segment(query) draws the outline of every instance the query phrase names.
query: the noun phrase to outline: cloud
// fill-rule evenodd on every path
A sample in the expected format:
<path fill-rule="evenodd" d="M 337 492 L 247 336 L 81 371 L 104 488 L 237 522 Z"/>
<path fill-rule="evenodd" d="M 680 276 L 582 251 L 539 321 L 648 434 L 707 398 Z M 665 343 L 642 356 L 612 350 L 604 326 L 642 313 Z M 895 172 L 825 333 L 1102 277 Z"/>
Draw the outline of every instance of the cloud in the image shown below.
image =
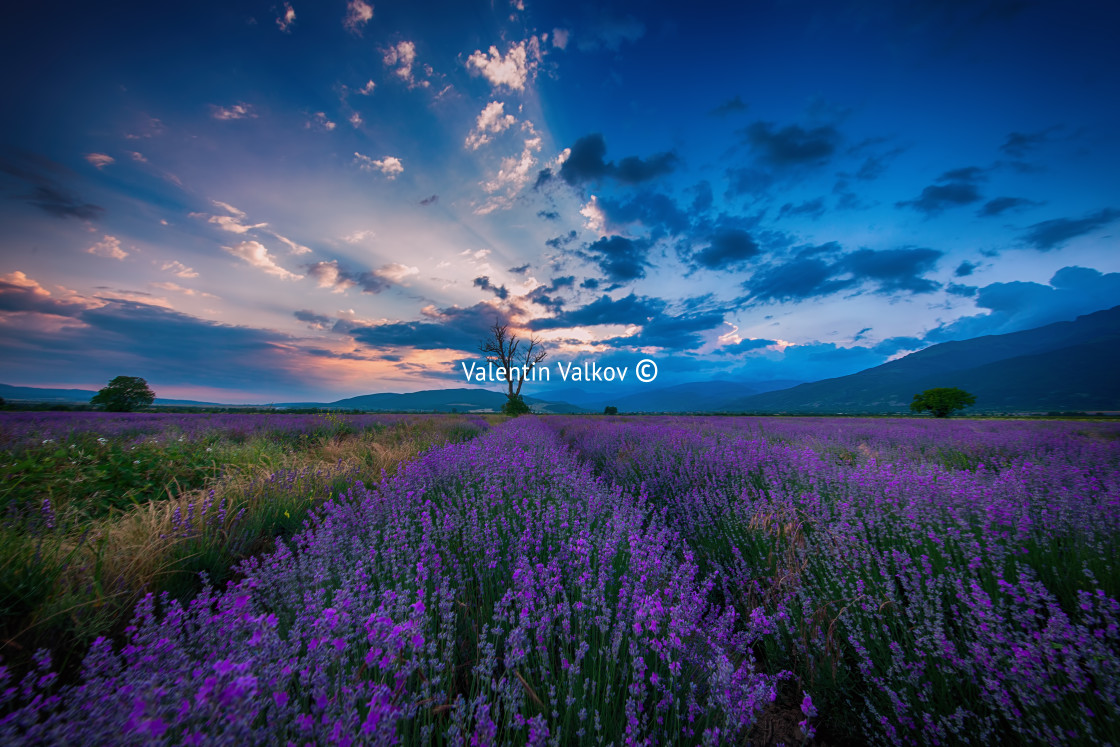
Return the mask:
<path fill-rule="evenodd" d="M 740 266 L 758 256 L 762 250 L 759 245 L 744 229 L 728 228 L 717 231 L 708 237 L 709 246 L 692 255 L 693 265 L 712 270 L 724 270 Z"/>
<path fill-rule="evenodd" d="M 1002 334 L 1042 326 L 1056 322 L 1072 320 L 1078 316 L 1120 305 L 1120 273 L 1102 273 L 1096 269 L 1074 266 L 1067 266 L 1057 271 L 1047 284 L 1024 282 L 995 283 L 979 288 L 975 295 L 975 305 L 989 313 L 964 317 L 938 327 L 927 334 L 926 339 L 935 342 L 964 339 L 993 334 Z"/>
<path fill-rule="evenodd" d="M 360 169 L 364 171 L 378 171 L 383 174 L 390 180 L 395 179 L 399 174 L 403 173 L 404 169 L 402 162 L 399 158 L 391 156 L 387 156 L 382 159 L 376 160 L 368 156 L 355 152 L 354 154 L 355 158 L 354 162 L 358 164 Z"/>
<path fill-rule="evenodd" d="M 606 324 L 617 325 L 635 324 L 640 325 L 645 324 L 662 313 L 666 307 L 666 302 L 659 298 L 631 295 L 615 300 L 606 295 L 582 307 L 558 314 L 553 317 L 534 320 L 532 327 L 537 330 L 573 328 Z"/>
<path fill-rule="evenodd" d="M 214 300 L 218 300 L 218 296 L 202 291 L 182 286 L 173 282 L 160 281 L 162 282 L 152 282 L 150 285 L 155 288 L 162 290 L 179 293 L 188 296 L 195 296 Z"/>
<path fill-rule="evenodd" d="M 91 164 L 97 168 L 100 169 L 115 162 L 114 158 L 108 155 L 100 153 L 89 153 L 85 155 L 85 159 Z"/>
<path fill-rule="evenodd" d="M 909 207 L 930 216 L 936 215 L 949 208 L 972 204 L 982 199 L 978 189 L 978 183 L 984 179 L 983 170 L 977 167 L 967 167 L 947 171 L 936 179 L 935 184 L 925 187 L 920 195 L 913 200 L 896 202 L 896 208 Z"/>
<path fill-rule="evenodd" d="M 493 285 L 487 276 L 474 277 L 473 284 L 474 286 L 493 293 L 499 300 L 506 300 L 509 295 L 509 291 L 504 285 L 500 286 Z"/>
<path fill-rule="evenodd" d="M 468 308 L 453 307 L 441 309 L 427 308 L 422 312 L 426 320 L 391 322 L 369 326 L 355 327 L 348 332 L 356 341 L 378 348 L 409 348 L 421 350 L 439 350 L 448 349 L 478 354 L 481 341 L 489 336 L 489 327 L 496 321 L 504 323 L 509 321 L 504 313 L 487 303 L 480 303 Z"/>
<path fill-rule="evenodd" d="M 418 86 L 425 87 L 429 85 L 428 81 L 417 81 L 413 73 L 413 68 L 416 58 L 416 47 L 413 41 L 401 41 L 385 50 L 383 54 L 383 63 L 389 67 L 395 67 L 394 73 L 411 88 Z"/>
<path fill-rule="evenodd" d="M 516 119 L 513 115 L 504 113 L 504 102 L 491 101 L 478 115 L 475 128 L 469 133 L 465 141 L 465 147 L 475 150 L 491 141 L 491 135 L 500 133 L 510 128 L 516 123 Z"/>
<path fill-rule="evenodd" d="M 485 192 L 493 196 L 475 211 L 479 214 L 487 214 L 499 208 L 507 208 L 511 206 L 515 197 L 529 182 L 532 170 L 537 162 L 535 155 L 542 147 L 541 137 L 532 129 L 531 122 L 529 126 L 530 137 L 525 138 L 522 152 L 502 159 L 499 171 L 493 178 L 480 184 Z"/>
<path fill-rule="evenodd" d="M 88 248 L 86 251 L 92 255 L 119 260 L 125 259 L 128 255 L 121 247 L 119 239 L 109 235 L 105 235 L 101 241 Z"/>
<path fill-rule="evenodd" d="M 1117 220 L 1120 216 L 1120 209 L 1105 208 L 1079 219 L 1063 218 L 1048 220 L 1033 224 L 1020 237 L 1020 241 L 1030 247 L 1044 252 L 1059 248 L 1070 240 L 1093 232 Z"/>
<path fill-rule="evenodd" d="M 285 2 L 283 6 L 283 11 L 276 19 L 277 26 L 281 32 L 290 33 L 290 29 L 296 19 L 296 14 L 290 2 Z"/>
<path fill-rule="evenodd" d="M 344 27 L 352 33 L 361 36 L 363 28 L 373 18 L 373 7 L 362 0 L 349 0 L 347 7 L 347 13 L 343 21 Z"/>
<path fill-rule="evenodd" d="M 0 276 L 0 312 L 17 313 L 35 313 L 66 317 L 73 316 L 85 308 L 103 303 L 73 296 L 59 298 L 54 296 L 44 287 L 21 271 L 14 271 Z M 6 325 L 0 325 L 1 330 Z"/>
<path fill-rule="evenodd" d="M 648 241 L 617 236 L 611 236 L 602 238 L 584 248 L 585 256 L 595 262 L 610 279 L 616 283 L 639 279 L 645 277 L 645 268 L 650 265 L 647 256 L 651 245 Z"/>
<path fill-rule="evenodd" d="M 419 204 L 423 206 L 428 206 L 436 204 L 439 200 L 439 196 L 437 194 L 433 194 L 428 197 L 420 200 Z"/>
<path fill-rule="evenodd" d="M 989 200 L 976 214 L 981 217 L 994 217 L 1008 211 L 1018 211 L 1030 207 L 1042 205 L 1040 203 L 1029 199 L 1014 197 L 1000 197 Z"/>
<path fill-rule="evenodd" d="M 286 280 L 297 280 L 303 277 L 290 272 L 277 264 L 274 257 L 269 253 L 266 247 L 256 240 L 245 240 L 233 246 L 222 246 L 223 250 L 270 275 Z"/>
<path fill-rule="evenodd" d="M 796 205 L 792 203 L 787 203 L 782 206 L 779 211 L 779 219 L 787 217 L 805 216 L 811 219 L 816 219 L 822 216 L 825 212 L 824 197 L 819 197 Z"/>
<path fill-rule="evenodd" d="M 337 260 L 315 262 L 307 267 L 308 275 L 312 277 L 320 288 L 329 288 L 332 293 L 342 293 L 352 287 L 360 287 L 364 293 L 376 294 L 388 289 L 394 284 L 401 284 L 408 278 L 419 274 L 419 268 L 398 263 L 387 264 L 376 270 L 357 273 L 342 268 Z"/>
<path fill-rule="evenodd" d="M 725 117 L 732 114 L 746 111 L 748 107 L 743 101 L 740 95 L 735 96 L 723 102 L 711 110 L 708 114 L 718 117 Z"/>
<path fill-rule="evenodd" d="M 542 56 L 538 37 L 533 36 L 526 40 L 511 44 L 504 57 L 496 46 L 491 46 L 487 54 L 477 50 L 468 57 L 466 64 L 469 71 L 479 73 L 488 80 L 493 88 L 505 87 L 511 90 L 522 91 L 529 79 L 534 75 Z"/>
<path fill-rule="evenodd" d="M 39 186 L 29 195 L 25 196 L 29 203 L 56 217 L 64 218 L 73 217 L 83 220 L 97 220 L 105 213 L 104 209 L 97 205 L 83 202 L 75 196 L 68 192 L 48 186 Z"/>
<path fill-rule="evenodd" d="M 226 121 L 227 120 L 237 120 L 258 117 L 251 105 L 242 102 L 229 107 L 223 107 L 216 105 L 210 105 L 211 111 L 211 115 L 214 119 Z"/>
<path fill-rule="evenodd" d="M 773 122 L 757 121 L 748 126 L 742 133 L 761 163 L 777 169 L 824 164 L 834 155 L 841 139 L 839 132 L 831 125 L 807 129 L 794 124 L 778 129 Z"/>
<path fill-rule="evenodd" d="M 917 247 L 903 247 L 885 250 L 862 249 L 841 254 L 839 244 L 831 243 L 802 249 L 792 260 L 764 267 L 742 284 L 752 301 L 800 301 L 866 285 L 877 293 L 888 294 L 906 291 L 913 293 L 927 293 L 936 290 L 941 285 L 920 276 L 933 269 L 944 253 L 932 249 Z"/>
<path fill-rule="evenodd" d="M 1023 158 L 1049 141 L 1052 133 L 1060 129 L 1060 126 L 1053 126 L 1037 132 L 1029 133 L 1011 132 L 1000 147 L 1000 151 L 1014 158 Z"/>
<path fill-rule="evenodd" d="M 570 31 L 562 28 L 554 28 L 552 35 L 552 43 L 553 47 L 563 50 L 566 49 L 570 39 Z"/>
<path fill-rule="evenodd" d="M 328 119 L 324 112 L 315 112 L 309 120 L 305 122 L 305 129 L 313 129 L 318 131 L 327 132 L 333 131 L 336 127 L 336 123 Z M 360 125 L 360 116 L 359 123 Z"/>
<path fill-rule="evenodd" d="M 578 139 L 561 165 L 558 173 L 559 177 L 571 186 L 578 186 L 591 181 L 599 181 L 608 177 L 627 184 L 636 184 L 672 172 L 680 161 L 675 154 L 668 152 L 656 154 L 645 159 L 634 156 L 625 157 L 617 164 L 605 161 L 606 145 L 601 133 L 594 133 Z"/>
<path fill-rule="evenodd" d="M 162 264 L 161 269 L 165 271 L 171 271 L 178 277 L 188 279 L 196 278 L 200 275 L 191 268 L 186 266 L 178 261 L 169 261 Z"/>
<path fill-rule="evenodd" d="M 954 277 L 966 277 L 972 275 L 975 270 L 979 265 L 969 261 L 962 261 L 954 271 Z"/>
<path fill-rule="evenodd" d="M 307 323 L 312 329 L 323 330 L 331 328 L 336 320 L 327 316 L 316 314 L 309 310 L 303 309 L 293 312 L 293 316 L 298 320 Z"/>
<path fill-rule="evenodd" d="M 940 284 L 919 276 L 934 269 L 937 261 L 943 256 L 943 252 L 929 248 L 911 247 L 875 251 L 868 249 L 861 249 L 847 254 L 840 262 L 840 266 L 854 275 L 858 281 L 871 280 L 877 285 L 879 292 L 888 293 L 905 290 L 915 293 L 927 293 L 937 289 Z"/>
<path fill-rule="evenodd" d="M 724 313 L 719 311 L 689 313 L 678 315 L 659 314 L 641 326 L 641 330 L 633 335 L 611 339 L 603 342 L 614 346 L 639 347 L 652 346 L 674 351 L 689 351 L 700 347 L 706 342 L 699 333 L 715 329 L 724 325 Z"/>
<path fill-rule="evenodd" d="M 246 213 L 227 203 L 212 199 L 212 204 L 226 211 L 230 215 L 211 215 L 199 212 L 189 213 L 189 217 L 206 219 L 210 223 L 218 225 L 222 230 L 241 235 L 251 230 L 266 228 L 268 223 L 250 224 L 244 223 Z"/>
<path fill-rule="evenodd" d="M 642 193 L 627 201 L 595 198 L 594 206 L 598 213 L 594 218 L 603 233 L 616 227 L 640 222 L 648 230 L 651 239 L 656 240 L 669 235 L 679 235 L 687 231 L 691 223 L 690 216 L 677 205 L 671 198 L 659 193 Z"/>

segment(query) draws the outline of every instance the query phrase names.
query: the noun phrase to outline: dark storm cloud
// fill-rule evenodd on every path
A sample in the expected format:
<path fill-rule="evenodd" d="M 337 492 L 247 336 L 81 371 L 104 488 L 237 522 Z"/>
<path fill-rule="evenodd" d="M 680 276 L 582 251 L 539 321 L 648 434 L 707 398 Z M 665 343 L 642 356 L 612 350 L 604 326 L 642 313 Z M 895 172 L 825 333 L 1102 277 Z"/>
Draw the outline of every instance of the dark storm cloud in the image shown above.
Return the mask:
<path fill-rule="evenodd" d="M 44 294 L 37 285 L 24 285 L 7 281 L 0 277 L 0 312 L 28 312 L 73 318 L 89 305 L 74 299 L 60 299 Z"/>
<path fill-rule="evenodd" d="M 306 388 L 310 375 L 300 371 L 291 345 L 292 337 L 266 330 L 215 323 L 161 307 L 137 302 L 110 300 L 97 309 L 74 304 L 61 304 L 40 311 L 68 316 L 81 324 L 40 330 L 32 321 L 18 325 L 0 325 L 0 348 L 24 351 L 29 370 L 22 373 L 20 360 L 5 361 L 11 375 L 30 375 L 47 370 L 106 380 L 126 370 L 147 379 L 154 385 L 196 385 L 257 390 L 263 380 L 282 387 Z M 0 298 L 10 295 L 5 291 Z"/>
<path fill-rule="evenodd" d="M 1054 219 L 1032 224 L 1020 237 L 1020 241 L 1031 247 L 1044 252 L 1059 248 L 1071 239 L 1088 234 L 1113 222 L 1120 218 L 1120 210 L 1106 208 L 1079 219 L 1065 218 Z"/>
<path fill-rule="evenodd" d="M 780 129 L 772 122 L 757 121 L 741 131 L 745 140 L 753 149 L 759 161 L 776 169 L 819 164 L 827 161 L 835 154 L 841 138 L 835 127 L 829 125 L 808 129 L 795 125 L 789 125 Z"/>
<path fill-rule="evenodd" d="M 926 347 L 928 344 L 917 338 L 916 337 L 901 337 L 894 337 L 883 340 L 871 347 L 872 351 L 881 355 L 890 356 L 902 351 L 912 351 Z"/>
<path fill-rule="evenodd" d="M 739 267 L 758 256 L 761 252 L 760 246 L 746 230 L 729 228 L 715 232 L 708 237 L 709 246 L 692 255 L 693 265 L 712 270 L 720 270 Z"/>
<path fill-rule="evenodd" d="M 503 300 L 507 299 L 509 295 L 509 291 L 504 285 L 500 286 L 494 285 L 487 276 L 480 276 L 473 279 L 473 285 L 494 294 L 498 299 Z"/>
<path fill-rule="evenodd" d="M 946 287 L 946 291 L 951 294 L 962 297 L 973 297 L 977 295 L 979 287 L 953 283 L 949 283 Z"/>
<path fill-rule="evenodd" d="M 796 205 L 792 203 L 787 203 L 780 208 L 779 213 L 779 219 L 787 217 L 805 216 L 811 219 L 815 219 L 820 217 L 825 213 L 824 198 L 819 197 L 812 200 L 806 201 Z"/>
<path fill-rule="evenodd" d="M 603 237 L 586 247 L 583 252 L 588 258 L 597 263 L 610 280 L 618 283 L 645 277 L 645 268 L 650 265 L 647 257 L 650 247 L 650 242 L 640 239 L 631 239 L 620 236 Z"/>
<path fill-rule="evenodd" d="M 557 211 L 548 211 L 542 210 L 537 212 L 537 216 L 543 219 L 548 220 L 554 221 L 559 219 L 560 215 Z"/>
<path fill-rule="evenodd" d="M 714 199 L 713 191 L 709 182 L 705 180 L 698 183 L 687 190 L 693 195 L 693 200 L 690 208 L 696 213 L 700 213 L 705 212 L 713 207 Z"/>
<path fill-rule="evenodd" d="M 660 193 L 646 193 L 626 201 L 603 198 L 598 200 L 599 207 L 607 217 L 609 224 L 618 225 L 639 221 L 648 229 L 652 240 L 657 240 L 666 236 L 683 234 L 689 227 L 691 218 L 670 198 Z"/>
<path fill-rule="evenodd" d="M 920 277 L 924 273 L 932 270 L 943 253 L 934 249 L 915 247 L 904 247 L 893 249 L 875 251 L 868 249 L 861 249 L 847 255 L 840 261 L 839 265 L 853 274 L 857 280 L 870 280 L 877 284 L 879 292 L 887 293 L 906 290 L 916 293 L 932 292 L 940 286 L 936 282 Z"/>
<path fill-rule="evenodd" d="M 1023 198 L 1013 197 L 998 197 L 988 201 L 976 214 L 981 217 L 994 217 L 1008 211 L 1020 210 L 1028 207 L 1037 206 L 1041 204 L 1035 201 Z"/>
<path fill-rule="evenodd" d="M 370 326 L 355 327 L 349 331 L 355 341 L 375 347 L 395 347 L 425 350 L 447 349 L 477 353 L 481 341 L 488 336 L 489 328 L 495 321 L 507 322 L 505 315 L 487 304 L 480 303 L 468 308 L 453 307 L 442 309 L 422 321 L 395 322 Z"/>
<path fill-rule="evenodd" d="M 646 159 L 635 156 L 627 156 L 617 163 L 605 161 L 606 143 L 601 133 L 594 133 L 580 138 L 571 146 L 569 155 L 560 168 L 557 176 L 571 186 L 579 186 L 585 183 L 611 178 L 622 183 L 635 184 L 650 180 L 673 171 L 679 160 L 675 154 L 667 152 L 653 155 Z M 537 186 L 551 178 L 551 172 L 546 169 L 538 176 Z"/>
<path fill-rule="evenodd" d="M 1060 126 L 1054 126 L 1037 132 L 1029 133 L 1011 132 L 1000 147 L 1000 151 L 1009 156 L 1022 159 L 1050 140 L 1050 135 L 1060 129 Z"/>
<path fill-rule="evenodd" d="M 1028 282 L 996 283 L 977 289 L 975 304 L 989 313 L 966 317 L 942 325 L 929 333 L 925 339 L 934 342 L 964 339 L 991 334 L 1000 334 L 1037 327 L 1120 305 L 1120 273 L 1104 274 L 1092 268 L 1069 266 L 1057 271 L 1047 284 Z"/>
<path fill-rule="evenodd" d="M 438 203 L 439 198 L 438 195 L 434 194 L 419 201 L 419 205 L 426 206 Z"/>
<path fill-rule="evenodd" d="M 629 324 L 644 325 L 664 311 L 666 302 L 658 298 L 637 296 L 633 293 L 616 301 L 605 295 L 582 307 L 564 312 L 551 318 L 535 320 L 531 326 L 536 330 L 578 327 L 603 324 Z"/>
<path fill-rule="evenodd" d="M 960 263 L 954 272 L 954 277 L 966 277 L 972 274 L 979 265 L 975 263 L 965 260 Z"/>
<path fill-rule="evenodd" d="M 307 323 L 314 328 L 319 329 L 325 329 L 334 324 L 335 320 L 327 316 L 317 314 L 309 310 L 298 310 L 292 313 L 296 319 Z"/>
<path fill-rule="evenodd" d="M 597 290 L 600 286 L 600 282 L 597 278 L 589 277 L 584 280 L 580 283 L 580 287 L 585 289 L 592 290 Z"/>
<path fill-rule="evenodd" d="M 564 276 L 551 279 L 550 284 L 539 286 L 532 291 L 525 297 L 530 301 L 545 307 L 554 313 L 558 313 L 566 303 L 565 299 L 555 295 L 560 289 L 573 287 L 575 280 L 575 276 Z"/>
<path fill-rule="evenodd" d="M 613 338 L 603 342 L 614 347 L 628 347 L 633 348 L 650 346 L 663 348 L 676 352 L 693 350 L 703 345 L 704 341 L 700 333 L 714 329 L 724 324 L 724 313 L 715 311 L 710 312 L 685 314 L 675 316 L 662 313 L 642 325 L 642 329 L 636 334 L 626 337 Z"/>
<path fill-rule="evenodd" d="M 575 230 L 570 230 L 568 233 L 561 236 L 554 237 L 545 241 L 546 245 L 554 249 L 559 250 L 575 241 L 578 235 Z"/>
<path fill-rule="evenodd" d="M 982 199 L 977 185 L 984 177 L 984 171 L 977 167 L 967 167 L 947 171 L 936 179 L 935 184 L 925 187 L 920 195 L 913 200 L 896 202 L 896 207 L 910 207 L 929 216 L 938 214 L 948 208 L 972 204 Z"/>
<path fill-rule="evenodd" d="M 522 265 L 514 267 L 509 268 L 508 271 L 512 273 L 522 275 L 526 274 L 529 269 L 531 265 L 527 263 Z"/>
<path fill-rule="evenodd" d="M 66 187 L 59 183 L 59 179 L 70 177 L 72 173 L 63 166 L 36 154 L 19 151 L 6 151 L 0 158 L 0 172 L 15 178 L 29 187 L 31 191 L 12 195 L 13 199 L 22 200 L 57 218 L 77 218 L 81 220 L 98 220 L 104 213 L 104 208 L 83 200 Z"/>
<path fill-rule="evenodd" d="M 817 258 L 803 258 L 766 268 L 754 274 L 749 281 L 743 282 L 743 287 L 748 290 L 752 301 L 797 301 L 817 296 L 827 295 L 849 287 L 852 282 L 833 279 L 837 269 L 832 264 Z"/>
<path fill-rule="evenodd" d="M 886 294 L 908 291 L 914 293 L 927 293 L 937 289 L 939 284 L 920 276 L 933 269 L 942 252 L 928 248 L 908 247 L 877 251 L 861 249 L 845 254 L 836 254 L 839 247 L 834 241 L 824 245 L 802 249 L 791 261 L 766 266 L 742 284 L 751 301 L 797 301 L 869 285 L 872 292 Z"/>
<path fill-rule="evenodd" d="M 743 101 L 740 95 L 735 96 L 723 102 L 711 110 L 708 114 L 718 117 L 724 117 L 732 114 L 746 111 L 748 107 Z"/>

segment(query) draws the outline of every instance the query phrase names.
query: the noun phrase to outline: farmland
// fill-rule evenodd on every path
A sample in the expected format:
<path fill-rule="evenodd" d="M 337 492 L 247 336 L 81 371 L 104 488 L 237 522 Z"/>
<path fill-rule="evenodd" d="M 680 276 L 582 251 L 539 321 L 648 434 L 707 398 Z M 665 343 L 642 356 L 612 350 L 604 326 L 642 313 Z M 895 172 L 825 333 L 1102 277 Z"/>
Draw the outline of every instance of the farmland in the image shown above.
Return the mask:
<path fill-rule="evenodd" d="M 854 419 L 525 417 L 492 425 L 477 418 L 344 418 L 140 426 L 58 419 L 5 425 L 4 624 L 21 615 L 44 621 L 70 601 L 106 598 L 114 574 L 103 569 L 116 553 L 82 553 L 114 528 L 159 511 L 162 530 L 145 530 L 180 572 L 139 574 L 128 589 L 161 592 L 140 598 L 129 627 L 92 637 L 80 671 L 59 673 L 57 647 L 0 676 L 0 739 L 5 743 L 100 743 L 707 744 L 824 741 L 830 744 L 1120 743 L 1120 569 L 1114 556 L 1120 533 L 1120 425 L 1113 423 Z M 371 456 L 402 440 L 414 445 L 376 463 Z M 56 607 L 28 597 L 46 585 Z M 116 464 L 113 483 L 100 472 Z"/>

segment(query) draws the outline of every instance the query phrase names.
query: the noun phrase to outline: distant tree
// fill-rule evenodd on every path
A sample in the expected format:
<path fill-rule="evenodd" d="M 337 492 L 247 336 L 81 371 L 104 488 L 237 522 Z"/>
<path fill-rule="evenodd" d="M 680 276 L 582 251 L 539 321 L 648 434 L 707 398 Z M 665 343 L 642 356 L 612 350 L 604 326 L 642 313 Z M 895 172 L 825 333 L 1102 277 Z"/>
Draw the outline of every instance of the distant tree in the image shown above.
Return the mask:
<path fill-rule="evenodd" d="M 6 403 L 3 397 L 0 397 L 0 409 L 4 408 Z"/>
<path fill-rule="evenodd" d="M 928 410 L 937 418 L 947 418 L 955 411 L 975 404 L 975 396 L 965 391 L 955 387 L 942 387 L 929 389 L 915 395 L 910 405 L 911 411 L 918 413 Z"/>
<path fill-rule="evenodd" d="M 547 352 L 541 348 L 541 342 L 538 338 L 531 336 L 522 348 L 523 341 L 509 331 L 509 325 L 496 321 L 489 329 L 489 336 L 481 342 L 480 350 L 486 357 L 487 361 L 503 370 L 508 392 L 507 401 L 502 408 L 503 414 L 516 415 L 530 412 L 530 408 L 522 399 L 520 395 L 525 379 L 529 377 L 531 371 L 545 359 Z"/>
<path fill-rule="evenodd" d="M 105 410 L 113 412 L 129 412 L 139 407 L 150 405 L 154 401 L 155 395 L 143 378 L 123 376 L 117 376 L 109 382 L 107 386 L 98 391 L 90 400 L 91 404 L 103 406 Z"/>
<path fill-rule="evenodd" d="M 604 415 L 618 415 L 618 408 L 615 406 L 606 406 L 604 410 Z"/>

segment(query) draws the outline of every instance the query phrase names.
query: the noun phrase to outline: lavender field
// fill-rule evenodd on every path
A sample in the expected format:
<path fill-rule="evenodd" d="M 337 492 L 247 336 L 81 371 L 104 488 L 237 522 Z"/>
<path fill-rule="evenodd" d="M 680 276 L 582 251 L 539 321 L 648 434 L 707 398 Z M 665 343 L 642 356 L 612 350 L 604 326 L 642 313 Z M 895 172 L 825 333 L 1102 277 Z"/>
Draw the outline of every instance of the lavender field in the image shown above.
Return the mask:
<path fill-rule="evenodd" d="M 851 419 L 522 417 L 483 431 L 470 440 L 433 448 L 382 481 L 356 472 L 312 512 L 301 533 L 244 562 L 225 588 L 206 587 L 188 603 L 149 596 L 139 604 L 122 648 L 104 637 L 93 644 L 76 681 L 62 685 L 48 654 L 22 679 L 0 672 L 0 742 L 7 744 L 766 744 L 822 741 L 831 744 L 1119 744 L 1120 731 L 1120 423 Z M 296 480 L 276 491 L 308 489 Z"/>

